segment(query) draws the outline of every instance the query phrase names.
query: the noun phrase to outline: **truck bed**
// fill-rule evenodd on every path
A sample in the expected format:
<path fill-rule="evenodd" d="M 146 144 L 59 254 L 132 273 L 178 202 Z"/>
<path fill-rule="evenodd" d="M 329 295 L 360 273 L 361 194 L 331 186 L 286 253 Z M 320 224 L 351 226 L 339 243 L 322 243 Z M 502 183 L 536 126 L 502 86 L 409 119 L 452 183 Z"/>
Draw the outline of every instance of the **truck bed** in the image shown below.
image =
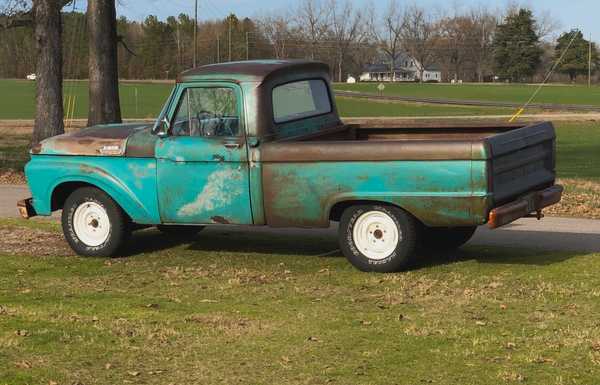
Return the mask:
<path fill-rule="evenodd" d="M 544 122 L 527 125 L 512 125 L 506 124 L 470 126 L 466 125 L 408 126 L 389 127 L 357 125 L 344 125 L 315 134 L 261 144 L 260 154 L 266 193 L 276 198 L 281 196 L 279 190 L 283 186 L 270 186 L 273 176 L 279 174 L 285 164 L 287 182 L 296 183 L 294 169 L 301 170 L 303 164 L 317 162 L 335 162 L 339 167 L 330 167 L 332 171 L 339 170 L 350 180 L 355 177 L 369 178 L 369 175 L 355 175 L 353 170 L 364 169 L 365 164 L 397 171 L 392 183 L 382 186 L 396 194 L 417 196 L 464 195 L 465 191 L 453 191 L 440 180 L 438 187 L 433 179 L 423 183 L 423 188 L 417 184 L 410 186 L 411 191 L 400 191 L 402 187 L 393 187 L 403 178 L 418 178 L 418 175 L 399 175 L 407 171 L 395 164 L 403 162 L 411 165 L 410 172 L 420 173 L 425 182 L 429 173 L 438 179 L 457 171 L 451 169 L 459 164 L 466 168 L 468 163 L 471 169 L 464 169 L 464 173 L 471 173 L 473 196 L 485 189 L 487 212 L 528 192 L 553 185 L 555 178 L 555 131 L 552 123 Z M 485 174 L 485 186 L 478 186 L 475 180 L 480 177 L 478 169 Z M 340 181 L 339 190 L 349 190 Z M 437 224 L 435 219 L 427 218 L 431 224 Z M 320 186 L 316 185 L 312 188 L 317 191 Z M 270 205 L 266 202 L 267 212 Z M 327 194 L 323 190 L 318 194 Z"/>

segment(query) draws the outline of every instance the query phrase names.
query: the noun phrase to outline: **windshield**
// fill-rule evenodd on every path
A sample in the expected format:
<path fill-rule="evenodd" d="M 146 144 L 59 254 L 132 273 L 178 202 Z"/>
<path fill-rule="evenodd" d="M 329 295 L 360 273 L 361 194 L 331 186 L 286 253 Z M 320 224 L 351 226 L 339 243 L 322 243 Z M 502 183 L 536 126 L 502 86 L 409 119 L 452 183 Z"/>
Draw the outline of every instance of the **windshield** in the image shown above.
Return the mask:
<path fill-rule="evenodd" d="M 288 83 L 274 88 L 272 94 L 274 119 L 275 123 L 282 123 L 325 114 L 332 112 L 332 108 L 327 85 L 323 79 L 312 79 Z"/>

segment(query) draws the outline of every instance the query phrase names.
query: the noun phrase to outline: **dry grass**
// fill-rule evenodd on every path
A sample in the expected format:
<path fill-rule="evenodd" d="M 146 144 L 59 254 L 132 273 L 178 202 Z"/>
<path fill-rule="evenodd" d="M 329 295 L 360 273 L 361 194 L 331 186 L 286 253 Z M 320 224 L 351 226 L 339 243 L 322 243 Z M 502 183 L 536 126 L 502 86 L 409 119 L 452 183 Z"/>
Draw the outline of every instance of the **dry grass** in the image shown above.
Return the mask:
<path fill-rule="evenodd" d="M 201 234 L 192 242 L 174 244 L 156 231 L 144 231 L 134 236 L 133 244 L 153 244 L 150 251 L 116 259 L 81 258 L 65 255 L 58 225 L 46 222 L 0 221 L 0 239 L 11 238 L 0 245 L 0 384 L 239 384 L 487 384 L 520 383 L 543 384 L 593 384 L 600 372 L 600 333 L 597 317 L 600 305 L 599 256 L 490 248 L 469 248 L 449 257 L 433 256 L 409 272 L 385 275 L 358 273 L 340 256 L 314 257 L 334 247 L 335 241 L 311 236 L 275 238 L 258 233 L 232 236 L 222 233 Z M 40 257 L 37 246 L 45 245 L 44 256 Z M 26 243 L 38 245 L 28 250 Z"/>
<path fill-rule="evenodd" d="M 600 183 L 596 182 L 576 179 L 562 179 L 557 182 L 564 186 L 565 190 L 562 201 L 559 204 L 552 206 L 544 211 L 547 214 L 555 216 L 567 216 L 587 218 L 600 219 Z"/>

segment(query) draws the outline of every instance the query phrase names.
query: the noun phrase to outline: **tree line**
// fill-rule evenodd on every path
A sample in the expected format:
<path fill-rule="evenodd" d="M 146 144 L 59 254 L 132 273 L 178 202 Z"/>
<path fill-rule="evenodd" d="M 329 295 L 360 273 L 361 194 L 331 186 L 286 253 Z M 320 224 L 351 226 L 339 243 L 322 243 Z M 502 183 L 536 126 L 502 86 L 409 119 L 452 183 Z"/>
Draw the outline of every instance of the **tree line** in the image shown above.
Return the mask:
<path fill-rule="evenodd" d="M 478 7 L 449 11 L 442 15 L 435 15 L 419 5 L 403 6 L 396 0 L 390 0 L 384 8 L 377 10 L 371 5 L 361 9 L 348 0 L 302 0 L 296 8 L 288 12 L 271 12 L 255 18 L 240 18 L 233 14 L 221 20 L 201 21 L 198 26 L 197 65 L 237 60 L 275 58 L 305 58 L 329 63 L 335 81 L 344 81 L 348 75 L 358 76 L 366 65 L 378 61 L 394 67 L 401 52 L 406 52 L 421 64 L 421 70 L 434 66 L 442 71 L 443 80 L 483 81 L 508 80 L 516 82 L 540 80 L 564 50 L 570 46 L 558 70 L 554 80 L 576 80 L 579 75 L 588 74 L 590 44 L 579 31 L 566 31 L 554 42 L 548 39 L 556 30 L 556 23 L 544 13 L 536 17 L 529 9 L 510 7 L 500 12 Z M 194 20 L 189 15 L 181 14 L 161 20 L 152 14 L 140 22 L 121 17 L 116 20 L 118 47 L 118 77 L 130 79 L 174 79 L 181 71 L 192 67 L 194 47 Z M 0 15 L 0 78 L 22 78 L 35 71 L 36 58 L 33 26 L 1 28 L 8 18 Z M 65 78 L 87 78 L 89 52 L 87 19 L 85 14 L 67 9 L 62 12 L 63 68 Z M 595 73 L 599 56 L 593 43 L 591 72 Z"/>

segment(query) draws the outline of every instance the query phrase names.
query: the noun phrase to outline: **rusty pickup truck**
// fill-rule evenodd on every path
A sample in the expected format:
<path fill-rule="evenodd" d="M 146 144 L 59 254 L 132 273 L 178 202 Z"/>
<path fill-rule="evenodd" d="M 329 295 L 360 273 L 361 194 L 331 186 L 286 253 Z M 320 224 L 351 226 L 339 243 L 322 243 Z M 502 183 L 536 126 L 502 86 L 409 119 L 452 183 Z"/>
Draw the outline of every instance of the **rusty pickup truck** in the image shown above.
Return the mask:
<path fill-rule="evenodd" d="M 362 271 L 392 272 L 407 268 L 420 245 L 442 249 L 456 248 L 468 241 L 480 224 L 496 228 L 526 216 L 541 216 L 542 209 L 561 200 L 562 187 L 555 184 L 555 131 L 552 124 L 412 127 L 343 124 L 337 113 L 327 66 L 317 62 L 272 60 L 225 63 L 200 67 L 182 73 L 155 124 L 125 124 L 96 126 L 48 139 L 31 149 L 31 160 L 26 167 L 26 174 L 33 197 L 17 204 L 23 216 L 47 215 L 62 209 L 62 225 L 67 241 L 78 254 L 86 256 L 117 256 L 133 229 L 151 225 L 176 235 L 194 234 L 207 225 L 230 224 L 281 227 L 328 228 L 332 220 L 339 223 L 339 247 L 352 264 Z"/>

